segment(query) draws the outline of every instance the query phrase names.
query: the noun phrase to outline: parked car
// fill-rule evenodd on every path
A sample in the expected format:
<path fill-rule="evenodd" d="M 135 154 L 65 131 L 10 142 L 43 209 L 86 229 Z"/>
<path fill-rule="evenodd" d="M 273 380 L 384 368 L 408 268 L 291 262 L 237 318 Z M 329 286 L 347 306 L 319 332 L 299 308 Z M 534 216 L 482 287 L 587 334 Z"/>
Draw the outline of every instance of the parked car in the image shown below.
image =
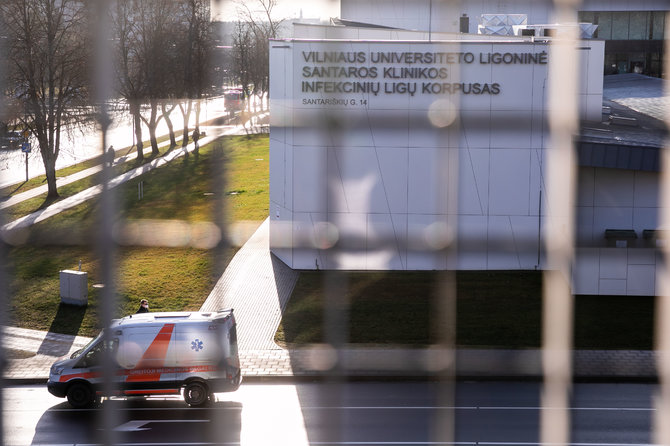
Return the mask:
<path fill-rule="evenodd" d="M 243 110 L 245 106 L 246 100 L 245 94 L 243 90 L 239 89 L 235 89 L 233 90 L 228 90 L 224 95 L 224 105 L 227 112 L 232 116 L 235 112 Z"/>
<path fill-rule="evenodd" d="M 15 132 L 7 132 L 4 136 L 0 137 L 0 148 L 5 150 L 12 149 L 16 149 L 20 148 L 23 137 L 20 132 L 13 131 Z"/>

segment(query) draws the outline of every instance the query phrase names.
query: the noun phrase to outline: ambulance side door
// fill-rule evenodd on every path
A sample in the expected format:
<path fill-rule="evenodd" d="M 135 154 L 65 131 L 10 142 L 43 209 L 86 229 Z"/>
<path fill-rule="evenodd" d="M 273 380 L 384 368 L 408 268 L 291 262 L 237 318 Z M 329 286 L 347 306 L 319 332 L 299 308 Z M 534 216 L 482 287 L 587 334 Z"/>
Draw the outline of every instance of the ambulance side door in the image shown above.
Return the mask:
<path fill-rule="evenodd" d="M 174 340 L 175 324 L 167 323 L 165 324 L 155 324 L 124 329 L 123 338 L 119 350 L 119 362 L 123 370 L 125 388 L 128 390 L 157 389 L 174 387 Z"/>

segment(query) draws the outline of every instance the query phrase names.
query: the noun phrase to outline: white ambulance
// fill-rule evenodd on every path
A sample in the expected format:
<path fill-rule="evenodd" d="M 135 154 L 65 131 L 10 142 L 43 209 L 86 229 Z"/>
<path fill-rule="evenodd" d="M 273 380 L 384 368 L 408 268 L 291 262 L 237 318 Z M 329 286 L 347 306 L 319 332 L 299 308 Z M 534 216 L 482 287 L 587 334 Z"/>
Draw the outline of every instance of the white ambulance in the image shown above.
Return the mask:
<path fill-rule="evenodd" d="M 105 330 L 83 348 L 57 361 L 52 365 L 47 386 L 50 393 L 58 397 L 66 397 L 71 405 L 78 408 L 90 406 L 104 396 L 148 396 L 178 394 L 182 391 L 184 399 L 189 406 L 200 406 L 211 400 L 214 392 L 236 391 L 241 381 L 241 372 L 237 347 L 236 323 L 232 308 L 214 313 L 176 312 L 139 313 L 113 321 L 105 337 Z M 113 365 L 115 370 L 103 374 L 103 363 Z M 114 389 L 111 395 L 106 395 L 108 389 Z"/>

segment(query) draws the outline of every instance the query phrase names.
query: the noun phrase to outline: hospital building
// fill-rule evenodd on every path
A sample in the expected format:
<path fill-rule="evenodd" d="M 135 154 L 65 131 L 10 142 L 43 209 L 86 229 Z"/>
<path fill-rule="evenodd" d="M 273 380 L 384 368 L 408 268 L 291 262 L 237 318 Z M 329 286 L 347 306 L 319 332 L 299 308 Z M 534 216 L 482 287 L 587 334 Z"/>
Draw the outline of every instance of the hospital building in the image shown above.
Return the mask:
<path fill-rule="evenodd" d="M 557 174 L 551 153 L 558 142 L 557 124 L 574 122 L 573 167 L 561 170 L 573 208 L 567 225 L 574 255 L 568 279 L 574 294 L 655 295 L 663 264 L 660 252 L 664 242 L 661 154 L 666 136 L 663 69 L 668 1 L 582 1 L 567 20 L 561 20 L 554 2 L 541 0 L 456 2 L 432 0 L 340 0 L 340 16 L 323 25 L 295 23 L 291 37 L 270 41 L 270 250 L 292 269 L 358 270 L 547 270 L 547 227 L 558 212 L 549 189 L 550 176 Z M 556 110 L 557 97 L 573 107 Z M 570 37 L 574 38 L 562 53 L 555 49 Z"/>

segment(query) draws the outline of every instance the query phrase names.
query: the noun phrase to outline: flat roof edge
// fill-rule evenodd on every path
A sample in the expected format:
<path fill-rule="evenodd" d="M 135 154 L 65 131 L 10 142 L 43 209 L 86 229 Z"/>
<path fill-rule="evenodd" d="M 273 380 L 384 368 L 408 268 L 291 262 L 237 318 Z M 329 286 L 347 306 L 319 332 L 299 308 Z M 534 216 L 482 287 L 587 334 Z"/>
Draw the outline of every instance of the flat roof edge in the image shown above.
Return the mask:
<path fill-rule="evenodd" d="M 551 41 L 542 39 L 528 40 L 521 38 L 512 40 L 482 39 L 475 40 L 463 39 L 437 40 L 428 40 L 424 39 L 408 40 L 380 39 L 342 39 L 289 38 L 285 39 L 270 39 L 270 43 L 290 43 L 294 42 L 303 43 L 392 43 L 396 44 L 417 43 L 456 43 L 460 44 L 464 43 L 485 44 L 497 43 L 512 44 L 549 44 Z M 587 42 L 592 39 L 582 41 Z"/>

